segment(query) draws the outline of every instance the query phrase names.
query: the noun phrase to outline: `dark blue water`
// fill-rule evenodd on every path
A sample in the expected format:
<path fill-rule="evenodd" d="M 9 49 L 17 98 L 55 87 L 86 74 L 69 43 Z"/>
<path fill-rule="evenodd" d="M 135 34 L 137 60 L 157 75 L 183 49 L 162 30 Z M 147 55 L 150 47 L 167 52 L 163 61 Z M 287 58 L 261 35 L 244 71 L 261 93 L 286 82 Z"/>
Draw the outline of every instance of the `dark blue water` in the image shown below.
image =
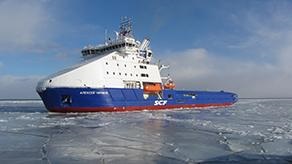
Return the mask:
<path fill-rule="evenodd" d="M 228 108 L 219 108 L 203 110 L 146 111 L 138 112 L 110 113 L 79 113 L 63 114 L 47 113 L 41 101 L 0 101 L 0 163 L 127 163 L 239 163 L 257 163 L 287 163 L 292 162 L 292 100 L 241 100 L 235 105 Z"/>

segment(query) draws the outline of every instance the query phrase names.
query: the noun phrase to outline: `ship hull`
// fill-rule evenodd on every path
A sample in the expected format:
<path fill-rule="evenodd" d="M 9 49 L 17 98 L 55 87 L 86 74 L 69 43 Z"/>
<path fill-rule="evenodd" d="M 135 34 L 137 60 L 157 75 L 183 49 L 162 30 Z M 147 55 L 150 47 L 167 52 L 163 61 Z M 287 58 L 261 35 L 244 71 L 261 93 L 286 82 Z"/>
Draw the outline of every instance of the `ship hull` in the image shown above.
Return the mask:
<path fill-rule="evenodd" d="M 176 109 L 185 109 L 189 108 L 200 109 L 214 107 L 225 107 L 234 104 L 237 100 L 237 95 L 233 93 L 220 91 L 221 92 L 197 91 L 173 90 L 163 90 L 160 97 L 154 94 L 146 97 L 142 89 L 106 88 L 100 88 L 96 89 L 90 88 L 46 88 L 45 90 L 38 92 L 44 103 L 48 111 L 55 112 L 109 112 L 135 111 L 144 110 L 153 110 Z"/>

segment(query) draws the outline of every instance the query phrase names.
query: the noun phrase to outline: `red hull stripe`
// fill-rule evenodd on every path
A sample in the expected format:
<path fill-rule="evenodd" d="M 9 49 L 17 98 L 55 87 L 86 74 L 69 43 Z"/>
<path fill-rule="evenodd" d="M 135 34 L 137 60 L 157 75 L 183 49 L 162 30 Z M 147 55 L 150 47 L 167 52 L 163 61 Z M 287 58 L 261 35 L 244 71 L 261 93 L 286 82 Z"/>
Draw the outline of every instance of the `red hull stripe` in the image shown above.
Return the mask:
<path fill-rule="evenodd" d="M 179 105 L 175 105 L 155 106 L 137 106 L 117 107 L 73 107 L 55 108 L 49 109 L 49 111 L 54 112 L 97 112 L 113 112 L 132 111 L 151 110 L 156 110 L 171 109 L 175 108 L 180 109 L 185 109 L 192 108 L 199 109 L 211 107 L 226 107 L 231 105 L 234 103 L 221 103 L 219 104 L 197 104 Z"/>

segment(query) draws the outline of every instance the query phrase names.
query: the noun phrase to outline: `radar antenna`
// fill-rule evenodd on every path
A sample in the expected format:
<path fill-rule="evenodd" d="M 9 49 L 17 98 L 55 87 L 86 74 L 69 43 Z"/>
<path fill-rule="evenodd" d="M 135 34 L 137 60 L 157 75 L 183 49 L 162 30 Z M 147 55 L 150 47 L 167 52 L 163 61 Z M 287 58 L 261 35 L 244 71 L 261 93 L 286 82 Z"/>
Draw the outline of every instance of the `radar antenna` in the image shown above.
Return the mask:
<path fill-rule="evenodd" d="M 132 23 L 131 19 L 127 17 L 123 17 L 121 20 L 120 26 L 120 30 L 119 34 L 120 36 L 133 37 L 132 30 Z"/>

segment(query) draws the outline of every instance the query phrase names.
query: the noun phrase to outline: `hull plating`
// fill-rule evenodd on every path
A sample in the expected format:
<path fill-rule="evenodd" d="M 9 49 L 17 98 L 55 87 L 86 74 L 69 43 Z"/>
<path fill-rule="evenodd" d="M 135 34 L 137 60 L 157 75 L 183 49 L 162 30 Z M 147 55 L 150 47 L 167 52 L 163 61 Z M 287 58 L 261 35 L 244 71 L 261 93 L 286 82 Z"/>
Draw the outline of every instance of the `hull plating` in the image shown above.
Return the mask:
<path fill-rule="evenodd" d="M 231 105 L 237 101 L 237 95 L 232 93 L 224 92 L 191 91 L 173 90 L 163 90 L 161 100 L 157 95 L 152 95 L 146 98 L 143 95 L 143 90 L 139 89 L 130 89 L 108 88 L 97 89 L 87 88 L 47 88 L 46 90 L 39 93 L 47 109 L 52 112 L 107 112 L 126 111 L 149 110 L 158 110 L 178 108 L 195 108 L 222 107 Z"/>

